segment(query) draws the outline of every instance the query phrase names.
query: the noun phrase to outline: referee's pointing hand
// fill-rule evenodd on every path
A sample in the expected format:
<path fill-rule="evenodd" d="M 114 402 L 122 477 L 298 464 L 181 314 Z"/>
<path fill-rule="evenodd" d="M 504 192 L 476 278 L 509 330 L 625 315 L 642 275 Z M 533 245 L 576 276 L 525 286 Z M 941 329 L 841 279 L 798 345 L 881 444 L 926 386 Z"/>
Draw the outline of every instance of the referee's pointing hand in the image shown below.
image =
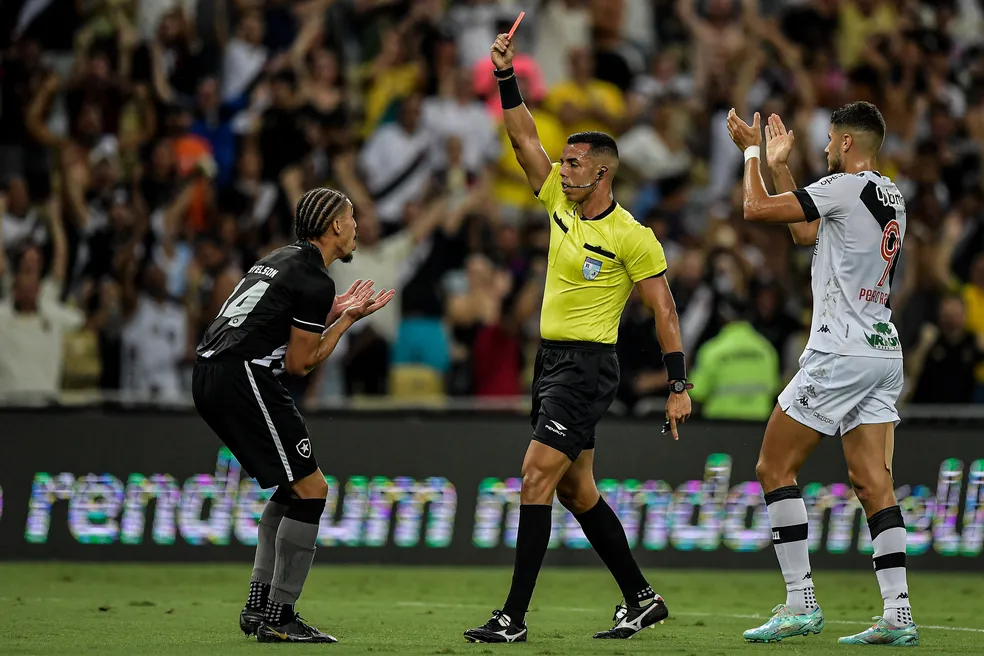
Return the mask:
<path fill-rule="evenodd" d="M 670 393 L 666 406 L 666 419 L 671 433 L 674 440 L 678 440 L 679 438 L 677 425 L 683 423 L 689 418 L 692 408 L 691 400 L 686 390 L 679 393 Z"/>
<path fill-rule="evenodd" d="M 507 34 L 503 33 L 497 36 L 496 40 L 490 49 L 491 55 L 491 59 L 497 70 L 504 70 L 510 68 L 512 65 L 514 53 L 512 41 L 509 39 Z"/>

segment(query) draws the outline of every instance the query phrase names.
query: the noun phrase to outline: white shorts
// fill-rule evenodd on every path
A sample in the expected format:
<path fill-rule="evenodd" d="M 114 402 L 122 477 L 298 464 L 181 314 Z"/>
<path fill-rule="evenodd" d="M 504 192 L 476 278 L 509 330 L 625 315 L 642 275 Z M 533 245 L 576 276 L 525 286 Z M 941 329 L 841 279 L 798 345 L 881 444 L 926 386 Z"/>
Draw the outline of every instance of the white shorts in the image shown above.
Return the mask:
<path fill-rule="evenodd" d="M 825 435 L 832 436 L 839 430 L 842 435 L 862 424 L 899 423 L 899 416 L 895 405 L 903 389 L 903 360 L 870 357 L 848 356 L 819 352 L 807 349 L 799 360 L 800 369 L 778 398 L 778 404 L 789 417 Z"/>

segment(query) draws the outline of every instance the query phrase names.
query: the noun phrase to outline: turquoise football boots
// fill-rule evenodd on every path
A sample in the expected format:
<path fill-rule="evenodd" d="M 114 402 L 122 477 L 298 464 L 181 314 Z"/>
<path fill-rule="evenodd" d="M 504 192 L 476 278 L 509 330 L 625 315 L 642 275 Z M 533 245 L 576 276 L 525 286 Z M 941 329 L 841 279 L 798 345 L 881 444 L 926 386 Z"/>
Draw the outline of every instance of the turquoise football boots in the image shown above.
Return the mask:
<path fill-rule="evenodd" d="M 810 614 L 793 614 L 785 604 L 781 604 L 773 608 L 773 617 L 761 626 L 745 631 L 743 635 L 747 641 L 759 643 L 778 642 L 787 638 L 811 634 L 819 634 L 824 627 L 824 619 L 822 611 L 819 607 Z"/>
<path fill-rule="evenodd" d="M 913 623 L 901 628 L 893 626 L 882 617 L 875 617 L 876 623 L 871 627 L 855 635 L 842 637 L 837 641 L 841 644 L 858 645 L 909 646 L 918 646 L 919 642 L 917 625 Z"/>

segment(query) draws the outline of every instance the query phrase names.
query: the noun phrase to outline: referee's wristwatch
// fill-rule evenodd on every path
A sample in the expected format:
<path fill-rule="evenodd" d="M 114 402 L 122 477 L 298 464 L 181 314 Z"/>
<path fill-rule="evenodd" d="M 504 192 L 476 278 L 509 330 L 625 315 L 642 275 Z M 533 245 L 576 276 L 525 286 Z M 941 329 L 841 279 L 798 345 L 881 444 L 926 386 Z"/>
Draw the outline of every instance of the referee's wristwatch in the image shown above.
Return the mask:
<path fill-rule="evenodd" d="M 671 393 L 679 394 L 689 390 L 693 389 L 693 384 L 688 382 L 685 380 L 674 380 L 669 382 L 669 389 Z"/>

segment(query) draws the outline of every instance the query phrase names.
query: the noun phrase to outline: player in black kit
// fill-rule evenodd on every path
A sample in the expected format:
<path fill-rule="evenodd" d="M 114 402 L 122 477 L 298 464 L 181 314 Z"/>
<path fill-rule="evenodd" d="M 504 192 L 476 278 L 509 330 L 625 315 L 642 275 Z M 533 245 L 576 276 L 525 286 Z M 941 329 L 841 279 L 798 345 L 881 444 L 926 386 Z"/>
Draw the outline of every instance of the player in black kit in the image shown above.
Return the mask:
<path fill-rule="evenodd" d="M 316 461 L 305 422 L 277 376 L 283 373 L 303 377 L 328 358 L 343 333 L 360 319 L 384 307 L 394 297 L 392 289 L 373 296 L 372 281 L 356 281 L 348 291 L 337 297 L 327 267 L 335 260 L 350 261 L 358 239 L 352 204 L 344 194 L 325 187 L 308 191 L 297 203 L 294 225 L 298 241 L 269 254 L 250 269 L 225 302 L 199 345 L 193 379 L 193 398 L 201 416 L 263 489 L 277 487 L 262 513 L 248 599 L 240 617 L 240 627 L 247 635 L 256 634 L 259 642 L 337 642 L 335 638 L 306 623 L 293 610 L 313 561 L 321 516 L 325 508 L 328 486 Z"/>

